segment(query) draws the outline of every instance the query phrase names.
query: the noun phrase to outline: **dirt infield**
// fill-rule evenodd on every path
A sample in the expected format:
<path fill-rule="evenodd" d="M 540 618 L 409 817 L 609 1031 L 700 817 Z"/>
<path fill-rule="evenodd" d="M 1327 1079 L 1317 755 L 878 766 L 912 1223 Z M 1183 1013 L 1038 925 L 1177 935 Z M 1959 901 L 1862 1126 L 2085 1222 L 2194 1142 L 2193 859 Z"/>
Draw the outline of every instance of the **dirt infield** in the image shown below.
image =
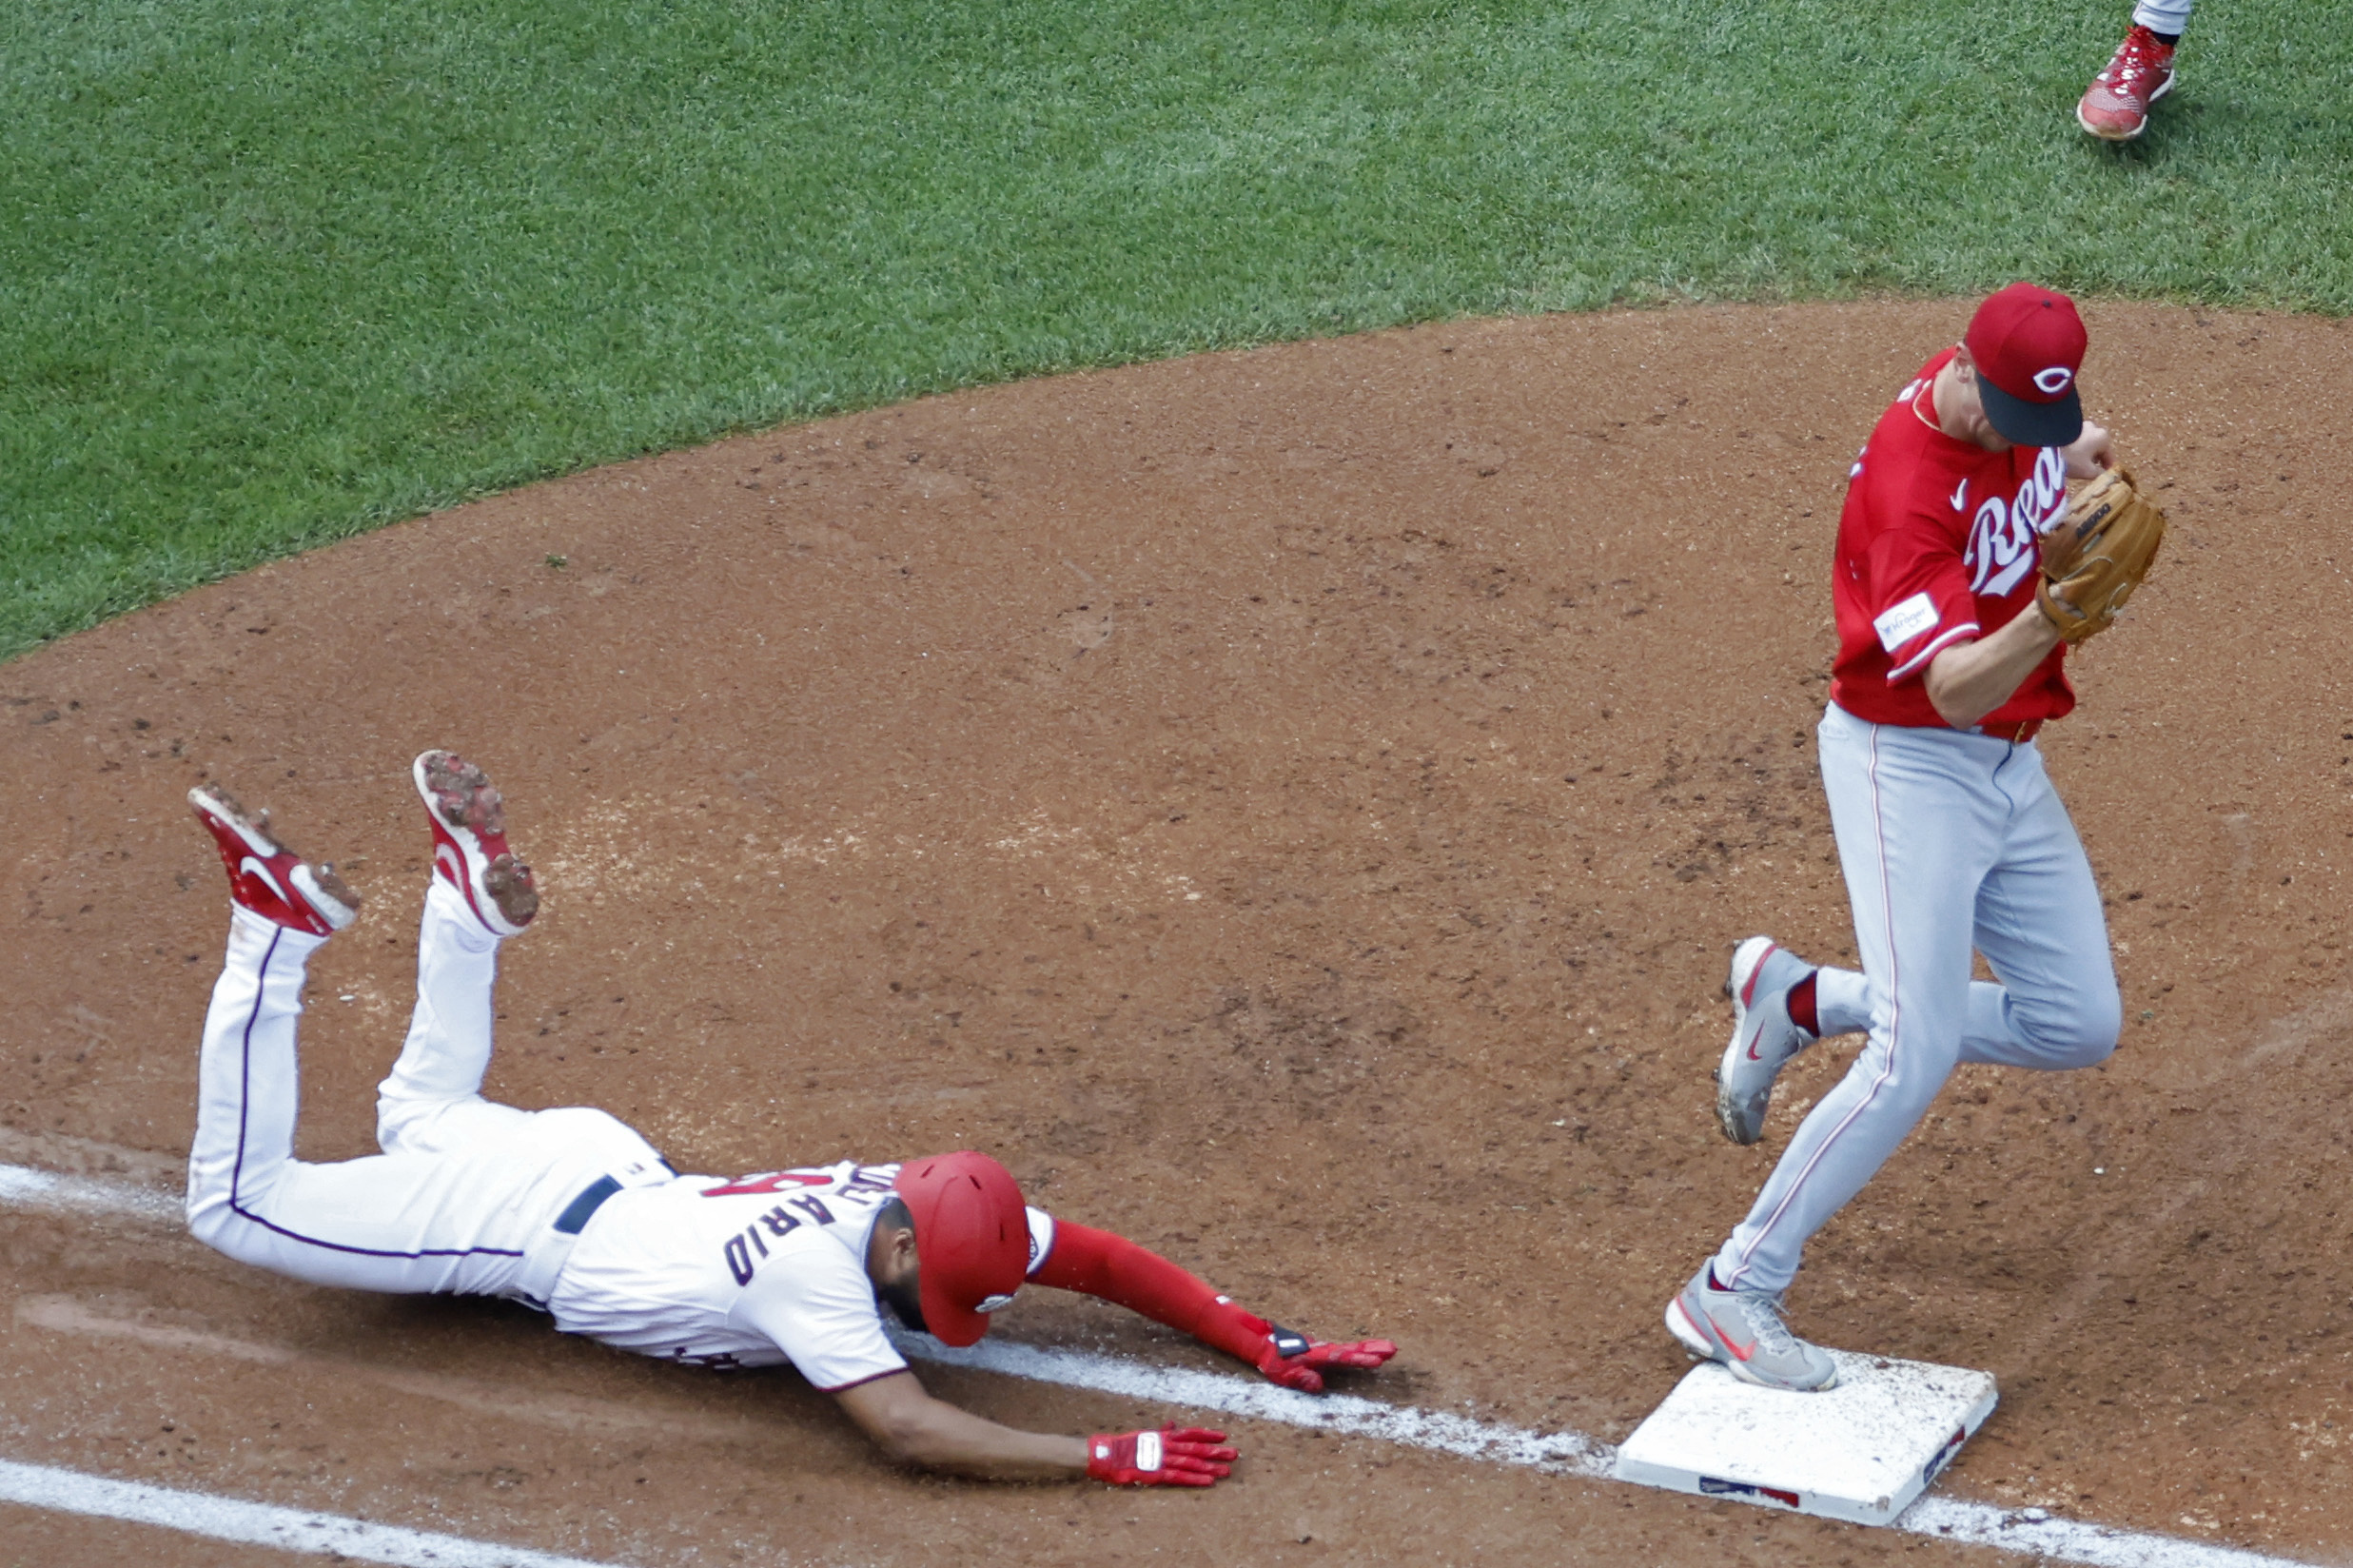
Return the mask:
<path fill-rule="evenodd" d="M 1762 1148 L 1725 1145 L 1708 1114 L 1728 947 L 1758 929 L 1825 960 L 1853 951 L 1812 750 L 1831 645 L 1826 560 L 1849 458 L 1888 397 L 1966 321 L 1966 304 L 1686 310 L 1460 324 L 1204 358 L 932 400 L 590 473 L 403 525 L 136 614 L 0 669 L 0 822 L 14 995 L 0 1022 L 0 1157 L 70 1164 L 90 1141 L 179 1158 L 191 1131 L 195 1037 L 225 926 L 218 869 L 181 795 L 219 777 L 368 893 L 368 911 L 312 966 L 304 1154 L 369 1151 L 372 1092 L 403 1028 L 429 848 L 405 776 L 414 751 L 446 743 L 490 763 L 549 905 L 509 954 L 493 1092 L 520 1104 L 598 1103 L 640 1127 L 681 1168 L 721 1172 L 971 1145 L 1000 1153 L 1044 1206 L 1131 1233 L 1277 1318 L 1326 1336 L 1392 1335 L 1400 1362 L 1352 1389 L 1620 1439 L 1683 1370 L 1658 1310 L 1733 1220 L 1853 1041 L 1814 1052 L 1785 1081 Z M 1794 1298 L 1796 1326 L 1827 1343 L 1992 1368 L 2004 1404 L 1945 1484 L 1962 1496 L 2333 1558 L 2353 1550 L 2353 1204 L 2346 1201 L 2353 646 L 2344 630 L 2348 410 L 2353 332 L 2343 322 L 2093 307 L 2087 397 L 2177 524 L 2129 622 L 2078 661 L 2083 709 L 2043 740 L 2109 898 L 2128 1036 L 2110 1066 L 2063 1077 L 1964 1068 L 1904 1153 L 1818 1240 Z M 253 1273 L 148 1229 L 1 1212 L 0 1455 L 644 1563 L 1029 1561 L 1987 1561 L 1925 1541 L 1245 1423 L 1236 1480 L 1203 1497 L 965 1485 L 893 1474 L 794 1375 L 715 1376 L 559 1340 L 520 1308 L 320 1292 Z M 0 1558 L 210 1562 L 212 1547 L 0 1508 Z M 1208 1366 L 1215 1359 L 1092 1303 L 1024 1299 L 999 1332 Z M 925 1373 L 942 1392 L 1020 1424 L 1087 1430 L 1163 1412 L 969 1373 Z M 103 1317 L 185 1330 L 178 1346 L 74 1329 Z"/>

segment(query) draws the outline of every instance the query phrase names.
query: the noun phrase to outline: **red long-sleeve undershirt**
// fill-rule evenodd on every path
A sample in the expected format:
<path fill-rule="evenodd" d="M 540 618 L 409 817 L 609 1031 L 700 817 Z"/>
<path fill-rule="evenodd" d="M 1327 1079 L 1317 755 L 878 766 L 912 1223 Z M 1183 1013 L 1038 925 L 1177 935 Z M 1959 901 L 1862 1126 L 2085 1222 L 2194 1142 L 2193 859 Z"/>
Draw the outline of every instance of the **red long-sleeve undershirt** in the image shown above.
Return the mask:
<path fill-rule="evenodd" d="M 1031 1278 L 1037 1284 L 1088 1294 L 1127 1308 L 1257 1366 L 1267 1350 L 1269 1324 L 1216 1292 L 1210 1285 L 1178 1265 L 1116 1234 L 1057 1219 L 1051 1249 Z"/>

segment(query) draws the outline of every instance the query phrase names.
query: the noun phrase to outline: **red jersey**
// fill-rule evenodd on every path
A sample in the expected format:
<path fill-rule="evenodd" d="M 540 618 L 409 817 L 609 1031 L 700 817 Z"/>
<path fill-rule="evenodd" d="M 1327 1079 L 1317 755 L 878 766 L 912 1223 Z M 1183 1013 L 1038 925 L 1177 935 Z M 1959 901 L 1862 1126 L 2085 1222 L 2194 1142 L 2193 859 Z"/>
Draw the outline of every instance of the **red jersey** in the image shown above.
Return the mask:
<path fill-rule="evenodd" d="M 1878 422 L 1854 465 L 1839 525 L 1833 583 L 1839 644 L 1830 696 L 1841 709 L 1868 721 L 1913 727 L 1947 727 L 1928 697 L 1921 676 L 1937 653 L 1958 642 L 1989 636 L 2030 605 L 2035 592 L 2039 534 L 2057 523 L 2067 506 L 2065 461 L 2058 448 L 2015 447 L 1996 454 L 1935 428 L 1931 383 L 1954 353 L 1950 348 L 1928 363 Z M 2075 703 L 2063 668 L 2066 644 L 2061 643 L 1984 722 L 1990 725 L 2065 716 Z"/>

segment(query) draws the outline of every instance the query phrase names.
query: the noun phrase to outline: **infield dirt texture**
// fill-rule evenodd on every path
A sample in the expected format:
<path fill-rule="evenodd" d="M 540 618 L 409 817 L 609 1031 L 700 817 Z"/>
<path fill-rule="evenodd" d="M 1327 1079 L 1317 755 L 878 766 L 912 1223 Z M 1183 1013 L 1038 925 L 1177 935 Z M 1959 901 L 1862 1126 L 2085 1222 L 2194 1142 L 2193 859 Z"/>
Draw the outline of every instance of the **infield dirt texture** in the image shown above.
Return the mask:
<path fill-rule="evenodd" d="M 390 528 L 100 626 L 0 669 L 0 868 L 12 964 L 0 1031 L 0 1157 L 65 1162 L 85 1139 L 177 1160 L 191 1132 L 195 1036 L 225 924 L 219 870 L 182 796 L 222 779 L 368 894 L 364 916 L 312 966 L 304 1153 L 367 1152 L 372 1091 L 403 1029 L 427 844 L 405 768 L 428 743 L 481 756 L 506 790 L 547 911 L 507 955 L 494 1093 L 524 1105 L 599 1103 L 703 1172 L 973 1146 L 998 1151 L 1044 1205 L 1135 1235 L 1281 1320 L 1330 1336 L 1393 1335 L 1400 1361 L 1352 1390 L 1619 1439 L 1683 1370 L 1658 1310 L 1732 1220 L 1854 1042 L 1827 1044 L 1785 1078 L 1763 1147 L 1725 1145 L 1708 1110 L 1729 945 L 1759 929 L 1830 961 L 1852 946 L 1811 740 L 1832 646 L 1825 563 L 1849 457 L 1890 395 L 1966 321 L 1968 302 L 1691 309 L 1444 324 L 951 395 L 584 474 Z M 1891 1167 L 1821 1236 L 1794 1295 L 1798 1326 L 1828 1343 L 1994 1369 L 2004 1404 L 1943 1484 L 1956 1495 L 2332 1560 L 2353 1546 L 2353 1211 L 2346 1205 L 2353 649 L 2344 635 L 2345 323 L 2092 304 L 2085 387 L 2176 526 L 2128 623 L 2077 661 L 2083 709 L 2043 739 L 2106 892 L 2129 1023 L 2111 1065 L 2053 1077 L 1965 1068 Z M 638 1563 L 1984 1562 L 1985 1552 L 1244 1422 L 1235 1479 L 1203 1496 L 951 1483 L 893 1473 L 796 1376 L 680 1370 L 558 1338 L 520 1308 L 318 1291 L 240 1267 L 166 1232 L 13 1212 L 0 1219 L 0 1435 L 9 1457 Z M 238 1559 L 188 1539 L 0 1508 L 0 1558 L 62 1565 Z M 1035 1291 L 997 1332 L 1191 1366 L 1215 1359 L 1118 1312 Z M 947 1395 L 1023 1425 L 1081 1430 L 1160 1421 L 1162 1408 L 932 1368 Z M 77 1332 L 76 1314 L 211 1336 L 205 1351 Z"/>

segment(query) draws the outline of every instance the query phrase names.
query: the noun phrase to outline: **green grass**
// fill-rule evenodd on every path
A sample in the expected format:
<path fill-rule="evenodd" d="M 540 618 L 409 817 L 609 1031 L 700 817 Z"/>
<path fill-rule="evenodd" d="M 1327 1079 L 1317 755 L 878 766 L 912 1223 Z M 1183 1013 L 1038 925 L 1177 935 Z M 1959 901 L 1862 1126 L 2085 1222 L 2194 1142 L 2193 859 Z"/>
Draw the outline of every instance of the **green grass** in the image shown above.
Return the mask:
<path fill-rule="evenodd" d="M 1232 0 L 15 0 L 0 34 L 0 655 L 276 555 L 532 478 L 742 428 L 1012 376 L 1443 316 L 1682 299 L 1971 291 L 2026 274 L 2085 292 L 2343 311 L 2353 307 L 2353 50 L 2336 9 L 2298 0 L 2231 0 L 2196 18 L 2179 90 L 2144 144 L 2120 151 L 2088 143 L 2068 111 L 2122 30 L 2126 0 L 1793 0 L 1765 4 L 1242 4 Z"/>

